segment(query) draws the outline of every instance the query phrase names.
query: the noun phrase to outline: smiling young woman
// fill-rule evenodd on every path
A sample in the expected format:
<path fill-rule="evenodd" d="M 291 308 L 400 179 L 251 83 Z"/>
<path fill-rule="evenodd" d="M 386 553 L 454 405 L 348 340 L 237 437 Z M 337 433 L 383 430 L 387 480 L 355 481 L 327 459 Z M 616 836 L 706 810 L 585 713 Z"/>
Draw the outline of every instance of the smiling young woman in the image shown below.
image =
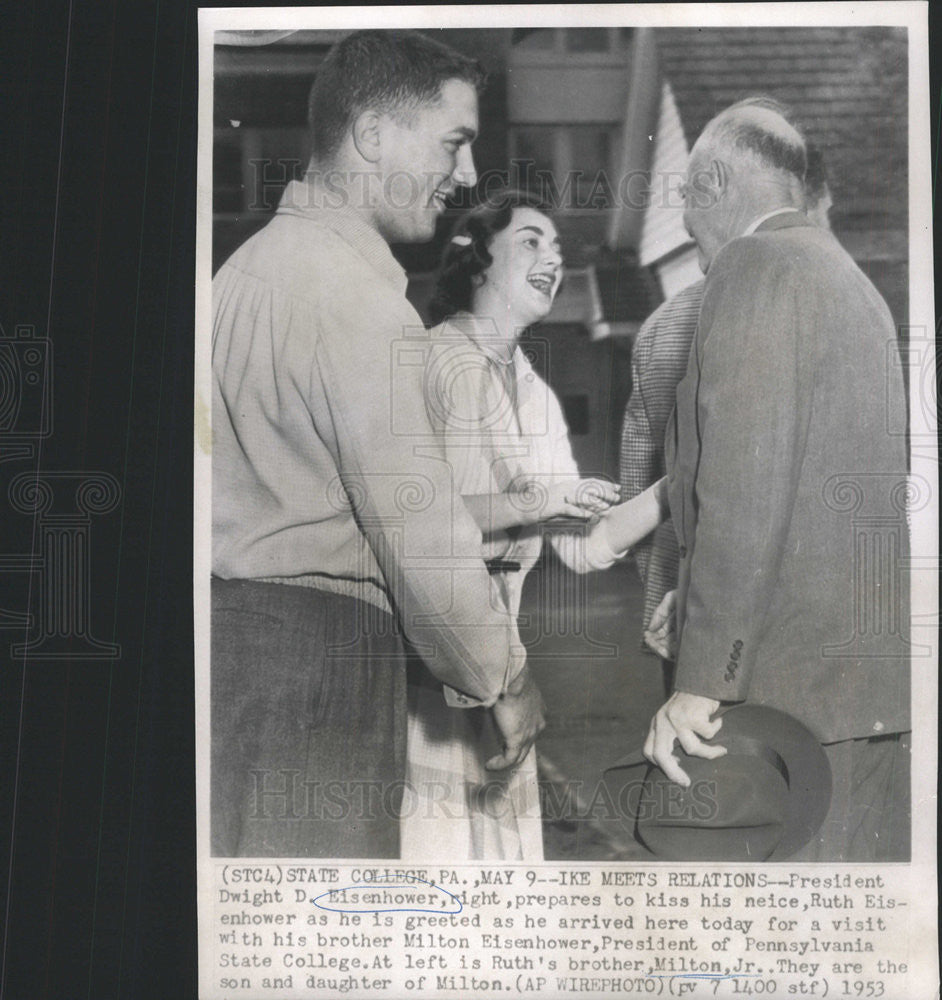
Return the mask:
<path fill-rule="evenodd" d="M 529 327 L 548 316 L 563 276 L 558 230 L 540 203 L 527 194 L 507 191 L 471 210 L 459 221 L 444 256 L 433 303 L 432 348 L 425 375 L 426 405 L 452 471 L 455 487 L 482 531 L 482 554 L 491 572 L 492 602 L 515 620 L 519 611 L 524 579 L 539 557 L 543 543 L 542 523 L 567 518 L 585 522 L 549 534 L 558 555 L 572 570 L 583 573 L 608 567 L 655 527 L 662 516 L 662 483 L 626 504 L 619 504 L 619 487 L 604 480 L 582 478 L 573 458 L 560 401 L 528 361 L 519 343 Z M 450 708 L 431 676 L 417 667 L 410 675 L 407 780 L 401 831 L 402 859 L 541 860 L 542 836 L 534 750 L 515 769 L 507 769 L 492 715 L 501 709 Z M 449 705 L 463 703 L 452 694 Z"/>

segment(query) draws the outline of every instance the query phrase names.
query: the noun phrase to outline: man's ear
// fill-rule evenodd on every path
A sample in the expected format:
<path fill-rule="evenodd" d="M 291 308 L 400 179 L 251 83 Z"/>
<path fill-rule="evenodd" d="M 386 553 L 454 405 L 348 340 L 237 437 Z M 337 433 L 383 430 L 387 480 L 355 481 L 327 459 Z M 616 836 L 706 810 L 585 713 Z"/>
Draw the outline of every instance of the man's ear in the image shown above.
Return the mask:
<path fill-rule="evenodd" d="M 380 116 L 377 112 L 369 109 L 360 113 L 353 122 L 352 137 L 357 151 L 364 160 L 370 163 L 376 163 L 380 159 L 382 143 L 381 139 Z"/>
<path fill-rule="evenodd" d="M 710 162 L 709 175 L 710 183 L 718 197 L 722 196 L 727 191 L 730 180 L 730 174 L 729 167 L 722 160 L 714 159 Z"/>

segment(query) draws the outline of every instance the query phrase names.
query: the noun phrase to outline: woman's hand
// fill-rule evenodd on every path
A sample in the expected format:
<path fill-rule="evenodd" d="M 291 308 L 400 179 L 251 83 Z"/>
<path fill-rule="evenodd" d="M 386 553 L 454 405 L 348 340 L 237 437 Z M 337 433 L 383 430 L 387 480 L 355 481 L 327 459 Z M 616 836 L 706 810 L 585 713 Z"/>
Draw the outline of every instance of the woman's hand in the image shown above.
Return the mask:
<path fill-rule="evenodd" d="M 620 486 L 601 479 L 593 478 L 561 480 L 546 478 L 514 482 L 512 489 L 513 502 L 527 512 L 533 522 L 543 521 L 558 517 L 572 517 L 588 520 L 598 517 L 620 501 Z"/>

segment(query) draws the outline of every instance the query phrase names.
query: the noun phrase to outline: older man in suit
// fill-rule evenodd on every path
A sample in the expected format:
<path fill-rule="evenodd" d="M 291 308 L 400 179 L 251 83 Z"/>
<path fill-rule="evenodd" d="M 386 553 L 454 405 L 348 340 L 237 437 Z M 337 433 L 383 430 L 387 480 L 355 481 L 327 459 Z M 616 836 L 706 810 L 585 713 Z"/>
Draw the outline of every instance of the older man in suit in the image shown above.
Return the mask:
<path fill-rule="evenodd" d="M 676 388 L 686 371 L 691 345 L 698 322 L 705 281 L 703 277 L 668 299 L 644 322 L 633 345 L 631 368 L 632 389 L 623 420 L 620 456 L 620 479 L 625 500 L 637 495 L 665 474 L 664 440 L 667 424 L 674 407 Z M 632 551 L 644 587 L 643 642 L 660 657 L 666 695 L 673 688 L 673 623 L 679 561 L 676 533 L 669 518 Z M 804 180 L 805 214 L 814 224 L 830 229 L 829 214 L 832 202 L 822 151 L 808 142 L 807 167 Z M 769 97 L 748 98 L 737 106 L 768 107 L 786 116 L 786 108 Z"/>
<path fill-rule="evenodd" d="M 903 398 L 894 324 L 880 295 L 830 233 L 811 224 L 802 210 L 806 152 L 801 135 L 769 108 L 739 106 L 720 114 L 707 125 L 691 153 L 685 190 L 685 224 L 696 242 L 706 283 L 694 344 L 666 436 L 670 500 L 680 559 L 677 613 L 679 641 L 674 692 L 653 718 L 644 751 L 674 781 L 689 783 L 674 749 L 678 742 L 687 754 L 710 758 L 723 755 L 715 713 L 721 704 L 749 701 L 787 711 L 808 726 L 826 748 L 834 781 L 831 809 L 818 836 L 797 860 L 901 860 L 907 856 L 909 690 L 906 581 L 898 557 L 908 546 L 904 517 L 887 499 L 903 494 L 907 468 L 904 438 L 888 434 L 887 400 Z M 852 514 L 863 505 L 872 516 L 869 548 L 859 545 Z M 865 606 L 881 619 L 877 628 L 860 613 Z"/>

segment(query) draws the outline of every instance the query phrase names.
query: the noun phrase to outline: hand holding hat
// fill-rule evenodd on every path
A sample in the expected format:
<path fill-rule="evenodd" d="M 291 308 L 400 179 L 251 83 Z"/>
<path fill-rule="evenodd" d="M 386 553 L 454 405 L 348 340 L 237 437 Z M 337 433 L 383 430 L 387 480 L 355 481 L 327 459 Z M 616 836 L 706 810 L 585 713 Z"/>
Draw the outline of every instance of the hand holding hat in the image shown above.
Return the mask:
<path fill-rule="evenodd" d="M 665 728 L 654 736 L 656 765 L 645 759 L 646 754 L 636 751 L 606 770 L 604 779 L 609 795 L 620 811 L 622 825 L 657 859 L 681 861 L 780 861 L 792 856 L 815 836 L 827 812 L 831 795 L 832 779 L 827 757 L 818 739 L 802 723 L 785 713 L 764 705 L 742 704 L 719 709 L 718 716 L 708 724 L 715 728 L 716 744 L 703 742 L 710 739 L 698 708 L 683 716 L 699 731 L 695 746 L 711 751 L 711 756 L 691 754 L 668 747 L 666 759 L 663 753 L 671 729 Z M 682 787 L 668 772 L 673 768 L 691 779 Z M 667 727 L 674 726 L 666 712 L 662 718 Z M 678 697 L 674 704 L 683 707 L 687 699 Z"/>
<path fill-rule="evenodd" d="M 681 767 L 673 751 L 676 740 L 687 755 L 713 760 L 726 754 L 726 749 L 720 745 L 708 745 L 702 740 L 713 740 L 722 726 L 722 717 L 712 718 L 721 704 L 716 700 L 698 695 L 675 691 L 653 718 L 643 749 L 644 756 L 653 764 L 659 767 L 669 779 L 684 787 L 690 787 L 690 777 Z"/>

